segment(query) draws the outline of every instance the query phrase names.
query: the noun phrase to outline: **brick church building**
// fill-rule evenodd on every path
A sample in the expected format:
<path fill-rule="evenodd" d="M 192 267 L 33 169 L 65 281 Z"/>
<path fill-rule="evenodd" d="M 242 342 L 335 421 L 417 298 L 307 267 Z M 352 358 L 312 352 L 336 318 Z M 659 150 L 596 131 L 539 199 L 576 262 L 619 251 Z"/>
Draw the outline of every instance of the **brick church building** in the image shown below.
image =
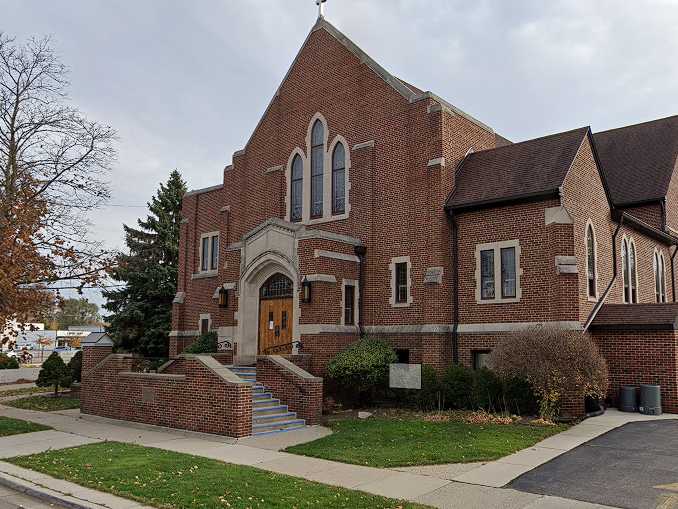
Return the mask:
<path fill-rule="evenodd" d="M 392 344 L 402 362 L 429 364 L 441 370 L 453 362 L 481 367 L 498 339 L 543 322 L 593 333 L 610 367 L 612 397 L 622 383 L 661 382 L 666 410 L 678 411 L 678 385 L 674 261 L 678 239 L 678 116 L 596 133 L 586 126 L 515 144 L 440 97 L 391 75 L 323 17 L 319 17 L 247 143 L 224 169 L 217 186 L 188 192 L 183 201 L 178 289 L 173 308 L 170 356 L 176 356 L 202 332 L 215 331 L 228 362 L 247 366 L 263 355 L 283 355 L 316 376 L 323 376 L 330 358 L 363 335 L 382 338 Z"/>

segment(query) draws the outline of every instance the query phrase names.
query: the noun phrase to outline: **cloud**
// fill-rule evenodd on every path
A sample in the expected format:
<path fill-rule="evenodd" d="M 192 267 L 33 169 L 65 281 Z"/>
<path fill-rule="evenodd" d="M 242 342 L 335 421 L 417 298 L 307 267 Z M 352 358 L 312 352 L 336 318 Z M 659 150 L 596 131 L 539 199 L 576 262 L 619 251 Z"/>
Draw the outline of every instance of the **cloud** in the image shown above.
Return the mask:
<path fill-rule="evenodd" d="M 114 2 L 102 0 L 73 0 L 63 2 L 0 0 L 0 29 L 21 38 L 50 33 L 63 60 L 71 69 L 71 97 L 89 116 L 114 126 L 120 133 L 120 157 L 111 176 L 114 205 L 144 205 L 173 168 L 179 168 L 193 189 L 219 183 L 223 166 L 245 144 L 316 18 L 313 0 L 233 0 Z M 678 1 L 651 0 L 630 2 L 570 0 L 538 1 L 329 0 L 326 5 L 327 18 L 391 72 L 423 89 L 433 91 L 515 141 L 588 124 L 599 130 L 678 113 L 678 67 L 672 63 L 678 53 Z M 122 222 L 130 224 L 145 212 L 143 208 L 108 207 L 92 215 L 92 235 L 113 248 L 123 247 Z"/>

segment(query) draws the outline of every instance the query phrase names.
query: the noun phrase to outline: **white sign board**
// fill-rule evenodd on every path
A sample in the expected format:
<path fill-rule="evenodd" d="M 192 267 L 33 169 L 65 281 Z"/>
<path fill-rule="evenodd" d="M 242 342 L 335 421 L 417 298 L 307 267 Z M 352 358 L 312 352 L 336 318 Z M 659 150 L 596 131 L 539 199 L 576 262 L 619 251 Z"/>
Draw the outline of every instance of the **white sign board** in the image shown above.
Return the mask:
<path fill-rule="evenodd" d="M 389 387 L 392 388 L 415 389 L 421 389 L 421 364 L 390 364 L 389 375 Z"/>
<path fill-rule="evenodd" d="M 218 338 L 217 343 L 217 351 L 221 352 L 222 351 L 228 351 L 233 350 L 233 343 L 232 338 Z"/>

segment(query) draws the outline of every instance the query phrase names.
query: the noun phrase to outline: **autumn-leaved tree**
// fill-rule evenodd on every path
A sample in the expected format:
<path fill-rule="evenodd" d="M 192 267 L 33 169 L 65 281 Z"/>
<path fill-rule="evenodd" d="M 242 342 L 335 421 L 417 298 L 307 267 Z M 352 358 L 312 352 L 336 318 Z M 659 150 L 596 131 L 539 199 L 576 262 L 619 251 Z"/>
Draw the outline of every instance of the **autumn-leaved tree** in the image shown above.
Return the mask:
<path fill-rule="evenodd" d="M 54 53 L 49 39 L 32 39 L 22 45 L 0 32 L 0 335 L 11 320 L 27 321 L 53 303 L 53 295 L 44 289 L 56 281 L 69 281 L 71 285 L 79 288 L 99 282 L 111 260 L 97 242 L 87 241 L 87 213 L 101 204 L 109 195 L 106 177 L 116 154 L 114 146 L 116 134 L 112 128 L 89 120 L 69 102 L 66 92 L 68 87 L 67 70 Z M 8 337 L 0 337 L 0 344 L 9 341 Z"/>

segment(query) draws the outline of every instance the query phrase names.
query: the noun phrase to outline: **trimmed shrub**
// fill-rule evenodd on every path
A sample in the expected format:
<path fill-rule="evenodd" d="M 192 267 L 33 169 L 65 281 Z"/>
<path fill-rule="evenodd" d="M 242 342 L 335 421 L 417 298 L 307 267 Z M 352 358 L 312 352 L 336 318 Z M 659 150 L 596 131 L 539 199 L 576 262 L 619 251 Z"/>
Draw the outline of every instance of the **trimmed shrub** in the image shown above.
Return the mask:
<path fill-rule="evenodd" d="M 417 408 L 424 411 L 436 410 L 440 410 L 444 409 L 444 398 L 443 387 L 434 368 L 429 365 L 421 365 L 421 389 L 393 389 L 390 398 L 394 402 Z"/>
<path fill-rule="evenodd" d="M 532 388 L 527 380 L 519 378 L 510 378 L 512 379 L 502 380 L 503 389 L 502 404 L 502 410 L 519 415 L 535 415 L 538 411 L 538 402 L 536 397 Z"/>
<path fill-rule="evenodd" d="M 443 378 L 443 389 L 445 396 L 446 406 L 453 409 L 468 409 L 472 408 L 473 400 L 473 393 L 474 378 L 473 371 L 469 368 L 459 364 L 452 364 L 446 371 Z"/>
<path fill-rule="evenodd" d="M 194 354 L 211 353 L 217 353 L 217 348 L 218 338 L 216 332 L 209 332 L 198 337 L 194 343 L 193 343 L 184 350 L 184 353 Z"/>
<path fill-rule="evenodd" d="M 17 359 L 13 357 L 9 357 L 8 355 L 0 353 L 0 369 L 17 369 L 20 367 L 19 363 Z"/>
<path fill-rule="evenodd" d="M 378 391 L 386 389 L 389 372 L 389 365 L 396 362 L 397 357 L 393 349 L 384 341 L 368 338 L 362 338 L 335 356 L 330 362 L 327 369 L 328 377 L 341 389 L 354 395 L 362 403 L 367 403 L 366 397 L 371 401 Z"/>
<path fill-rule="evenodd" d="M 81 382 L 82 364 L 82 352 L 80 349 L 70 360 L 67 365 L 71 373 L 72 377 L 72 381 L 79 383 Z"/>
<path fill-rule="evenodd" d="M 504 411 L 505 409 L 502 404 L 503 388 L 500 378 L 492 371 L 486 368 L 482 368 L 472 371 L 473 381 L 471 391 L 471 409 L 475 410 L 479 409 L 483 409 L 491 411 Z"/>
<path fill-rule="evenodd" d="M 53 352 L 42 365 L 42 368 L 35 383 L 39 387 L 54 387 L 54 396 L 58 396 L 59 387 L 70 387 L 72 380 L 72 375 L 70 370 L 66 365 L 58 353 Z"/>
<path fill-rule="evenodd" d="M 528 381 L 539 401 L 539 415 L 546 420 L 552 420 L 559 414 L 561 401 L 565 394 L 576 394 L 582 397 L 605 397 L 608 385 L 608 372 L 606 363 L 590 336 L 579 331 L 565 330 L 549 326 L 535 327 L 503 339 L 492 352 L 490 362 L 495 371 L 504 378 L 523 378 Z"/>

